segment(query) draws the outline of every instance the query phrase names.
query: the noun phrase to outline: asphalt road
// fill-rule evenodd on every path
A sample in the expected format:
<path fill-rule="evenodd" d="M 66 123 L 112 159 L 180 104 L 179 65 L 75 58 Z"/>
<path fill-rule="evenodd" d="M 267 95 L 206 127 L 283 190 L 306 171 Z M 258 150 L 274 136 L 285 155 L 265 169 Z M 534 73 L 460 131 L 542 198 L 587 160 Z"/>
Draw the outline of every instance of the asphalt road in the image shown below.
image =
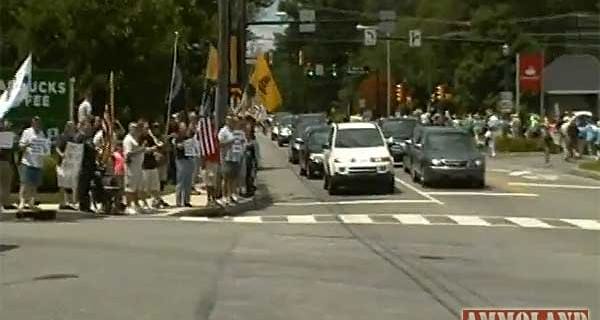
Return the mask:
<path fill-rule="evenodd" d="M 470 306 L 491 307 L 590 307 L 593 316 L 600 311 L 600 208 L 599 203 L 600 183 L 568 175 L 561 171 L 537 165 L 536 159 L 499 159 L 488 162 L 487 186 L 484 190 L 448 188 L 423 188 L 410 182 L 408 176 L 398 169 L 397 191 L 392 195 L 355 194 L 329 197 L 322 188 L 322 181 L 298 177 L 298 167 L 286 163 L 286 150 L 261 137 L 264 170 L 260 172 L 260 207 L 239 217 L 214 219 L 167 217 L 121 218 L 64 222 L 0 222 L 0 319 L 378 319 L 457 319 L 461 308 Z"/>

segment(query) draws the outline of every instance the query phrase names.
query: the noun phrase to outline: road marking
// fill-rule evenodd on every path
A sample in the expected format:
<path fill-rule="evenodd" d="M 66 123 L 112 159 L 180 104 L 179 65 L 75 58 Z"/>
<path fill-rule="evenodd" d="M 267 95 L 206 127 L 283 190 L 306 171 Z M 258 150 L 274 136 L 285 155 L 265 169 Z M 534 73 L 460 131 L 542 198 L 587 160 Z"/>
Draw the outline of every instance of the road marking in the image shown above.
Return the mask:
<path fill-rule="evenodd" d="M 502 197 L 538 197 L 538 194 L 528 193 L 517 193 L 487 192 L 427 192 L 426 194 L 430 195 L 445 196 L 481 196 Z"/>
<path fill-rule="evenodd" d="M 583 189 L 596 190 L 600 190 L 600 186 L 573 185 L 553 184 L 528 183 L 518 182 L 509 182 L 508 185 L 517 186 L 531 187 L 546 188 L 568 189 Z"/>
<path fill-rule="evenodd" d="M 507 217 L 505 219 L 518 225 L 522 227 L 529 228 L 554 228 L 554 227 L 540 220 L 535 218 L 521 217 Z"/>
<path fill-rule="evenodd" d="M 403 224 L 412 225 L 424 225 L 431 224 L 429 223 L 431 222 L 421 215 L 413 214 L 403 214 L 399 215 L 393 215 L 394 218 Z"/>
<path fill-rule="evenodd" d="M 286 206 L 290 207 L 301 206 L 342 205 L 370 204 L 388 204 L 411 203 L 433 203 L 434 201 L 429 200 L 413 199 L 415 200 L 407 199 L 366 199 L 364 200 L 355 200 L 333 201 L 328 201 L 318 202 L 320 201 L 312 202 L 279 202 L 272 204 L 275 206 Z"/>
<path fill-rule="evenodd" d="M 505 169 L 487 169 L 487 171 L 492 172 L 503 173 L 507 173 L 511 172 L 511 170 Z"/>
<path fill-rule="evenodd" d="M 560 219 L 560 220 L 576 226 L 582 229 L 589 230 L 600 230 L 600 222 L 592 220 L 582 219 Z"/>
<path fill-rule="evenodd" d="M 530 171 L 513 171 L 509 173 L 509 176 L 520 176 L 532 174 L 531 173 Z"/>
<path fill-rule="evenodd" d="M 262 223 L 262 217 L 260 216 L 240 216 L 238 217 L 233 217 L 233 219 L 231 219 L 235 222 L 242 223 Z"/>
<path fill-rule="evenodd" d="M 300 215 L 296 216 L 294 215 L 290 215 L 292 216 L 287 216 L 287 220 L 289 223 L 296 224 L 294 223 L 303 224 L 310 224 L 315 223 L 317 222 L 314 216 L 310 215 Z"/>
<path fill-rule="evenodd" d="M 420 195 L 430 200 L 430 201 L 440 205 L 444 205 L 444 203 L 433 197 L 429 195 L 415 187 L 408 183 L 402 180 L 397 177 L 394 177 L 395 181 L 414 191 Z"/>
<path fill-rule="evenodd" d="M 449 215 L 448 217 L 460 225 L 473 226 L 490 226 L 490 223 L 476 216 L 471 216 L 453 215 Z"/>
<path fill-rule="evenodd" d="M 358 214 L 354 215 L 339 215 L 339 217 L 344 223 L 351 224 L 369 224 L 373 223 L 373 221 L 368 215 L 364 214 Z"/>
<path fill-rule="evenodd" d="M 212 221 L 207 217 L 180 217 L 179 219 L 180 221 L 193 222 L 207 222 Z"/>

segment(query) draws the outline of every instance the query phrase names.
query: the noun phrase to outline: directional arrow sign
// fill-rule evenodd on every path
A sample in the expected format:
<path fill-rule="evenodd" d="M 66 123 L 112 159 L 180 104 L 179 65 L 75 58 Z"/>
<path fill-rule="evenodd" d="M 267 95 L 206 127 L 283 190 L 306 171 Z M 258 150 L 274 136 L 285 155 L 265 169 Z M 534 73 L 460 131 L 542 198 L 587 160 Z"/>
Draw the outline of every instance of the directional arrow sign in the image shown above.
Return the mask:
<path fill-rule="evenodd" d="M 409 31 L 409 47 L 421 47 L 422 42 L 421 31 L 422 30 L 416 29 Z"/>
<path fill-rule="evenodd" d="M 377 30 L 374 28 L 368 28 L 364 30 L 364 45 L 367 46 L 375 46 L 377 43 Z"/>

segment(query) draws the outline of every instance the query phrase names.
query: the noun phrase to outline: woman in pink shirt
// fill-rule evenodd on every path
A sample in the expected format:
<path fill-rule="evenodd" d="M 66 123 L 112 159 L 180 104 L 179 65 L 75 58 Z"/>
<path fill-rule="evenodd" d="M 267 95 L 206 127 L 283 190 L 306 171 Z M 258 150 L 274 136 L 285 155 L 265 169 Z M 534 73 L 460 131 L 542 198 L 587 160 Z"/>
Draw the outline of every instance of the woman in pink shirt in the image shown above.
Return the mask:
<path fill-rule="evenodd" d="M 124 158 L 122 143 L 118 142 L 115 147 L 115 149 L 112 155 L 113 165 L 113 170 L 115 182 L 116 186 L 119 187 L 119 191 L 117 197 L 120 206 L 122 204 L 123 194 L 125 167 L 125 156 Z"/>

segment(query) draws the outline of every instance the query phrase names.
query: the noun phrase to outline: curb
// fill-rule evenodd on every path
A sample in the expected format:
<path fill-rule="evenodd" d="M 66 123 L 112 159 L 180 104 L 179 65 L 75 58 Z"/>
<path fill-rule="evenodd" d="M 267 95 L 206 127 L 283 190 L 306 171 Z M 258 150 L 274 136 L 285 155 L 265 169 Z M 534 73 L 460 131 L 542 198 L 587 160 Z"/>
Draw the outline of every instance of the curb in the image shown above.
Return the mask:
<path fill-rule="evenodd" d="M 57 221 L 61 222 L 68 221 L 72 221 L 88 219 L 103 219 L 109 216 L 106 215 L 96 214 L 74 211 L 41 210 L 37 212 L 25 211 L 23 213 L 23 218 L 17 218 L 17 212 L 12 210 L 10 211 L 5 211 L 0 214 L 0 222 L 11 221 L 18 221 L 26 219 L 31 219 L 35 221 Z"/>
<path fill-rule="evenodd" d="M 579 168 L 574 168 L 570 170 L 569 173 L 580 177 L 588 178 L 598 180 L 600 180 L 600 173 L 598 173 L 594 171 L 581 169 Z"/>

